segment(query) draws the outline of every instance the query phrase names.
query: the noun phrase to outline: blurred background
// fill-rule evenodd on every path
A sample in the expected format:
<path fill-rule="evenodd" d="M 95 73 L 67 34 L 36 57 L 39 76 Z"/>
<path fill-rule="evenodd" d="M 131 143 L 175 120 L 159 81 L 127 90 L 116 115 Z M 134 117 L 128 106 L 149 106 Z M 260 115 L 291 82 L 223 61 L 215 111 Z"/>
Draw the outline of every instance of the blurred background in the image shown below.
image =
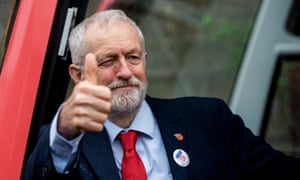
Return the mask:
<path fill-rule="evenodd" d="M 229 104 L 231 100 L 233 91 L 246 49 L 263 0 L 165 0 L 89 0 L 87 5 L 86 16 L 106 8 L 119 8 L 124 10 L 131 18 L 135 20 L 142 30 L 146 39 L 147 61 L 147 71 L 149 80 L 148 95 L 157 97 L 170 98 L 184 96 L 205 96 L 221 98 Z M 267 122 L 263 133 L 259 134 L 276 148 L 294 156 L 300 156 L 300 139 L 299 135 L 300 117 L 300 66 L 297 60 L 283 59 L 277 79 L 271 93 L 271 103 L 267 104 L 270 114 L 265 116 L 263 120 Z M 10 33 L 14 20 L 14 15 L 19 1 L 11 0 L 1 0 L 0 5 L 0 65 L 2 65 Z M 263 74 L 258 74 L 255 78 L 259 81 Z M 259 89 L 261 87 L 251 87 Z"/>

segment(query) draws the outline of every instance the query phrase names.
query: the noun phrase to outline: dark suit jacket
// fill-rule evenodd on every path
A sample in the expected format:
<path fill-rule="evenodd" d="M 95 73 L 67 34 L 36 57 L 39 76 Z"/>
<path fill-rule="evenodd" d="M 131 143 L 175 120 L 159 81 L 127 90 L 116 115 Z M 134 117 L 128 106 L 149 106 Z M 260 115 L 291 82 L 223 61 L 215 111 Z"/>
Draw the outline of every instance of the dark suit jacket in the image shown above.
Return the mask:
<path fill-rule="evenodd" d="M 174 179 L 179 180 L 185 180 L 189 179 L 198 180 L 212 180 L 263 179 L 300 179 L 300 164 L 299 160 L 289 157 L 273 149 L 265 142 L 261 139 L 253 135 L 244 125 L 240 117 L 233 115 L 223 101 L 217 99 L 207 98 L 198 98 L 194 97 L 165 100 L 147 97 L 147 100 L 158 122 L 169 160 L 171 171 Z M 94 179 L 115 180 L 120 179 L 114 160 L 107 132 L 105 130 L 100 133 L 88 133 L 83 137 L 75 163 L 70 166 L 70 170 L 67 175 L 61 175 L 56 173 L 50 157 L 49 145 L 49 126 L 42 128 L 37 146 L 28 161 L 24 173 L 23 179 L 55 179 L 59 177 L 74 179 Z M 176 164 L 172 156 L 174 150 L 181 148 L 185 150 L 189 155 L 190 159 L 190 163 L 188 167 L 181 167 Z M 178 141 L 173 134 L 182 133 L 183 137 L 183 141 Z"/>

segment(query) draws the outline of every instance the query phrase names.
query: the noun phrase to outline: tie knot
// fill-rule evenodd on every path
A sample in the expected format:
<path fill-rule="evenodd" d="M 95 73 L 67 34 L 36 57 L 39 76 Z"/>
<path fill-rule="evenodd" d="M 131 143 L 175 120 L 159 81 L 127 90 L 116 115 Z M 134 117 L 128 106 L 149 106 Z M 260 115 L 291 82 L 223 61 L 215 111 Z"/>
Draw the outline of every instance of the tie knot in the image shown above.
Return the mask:
<path fill-rule="evenodd" d="M 118 138 L 120 141 L 124 150 L 125 151 L 129 151 L 135 149 L 136 142 L 137 138 L 137 132 L 135 131 L 129 131 L 125 133 L 123 133 L 118 135 Z"/>

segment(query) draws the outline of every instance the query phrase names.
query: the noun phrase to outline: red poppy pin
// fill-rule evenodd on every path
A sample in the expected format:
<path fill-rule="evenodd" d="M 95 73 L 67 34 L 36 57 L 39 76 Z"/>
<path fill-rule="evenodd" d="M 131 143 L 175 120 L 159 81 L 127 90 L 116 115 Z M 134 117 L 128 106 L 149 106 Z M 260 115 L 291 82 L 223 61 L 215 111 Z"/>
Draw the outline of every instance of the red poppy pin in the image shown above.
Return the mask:
<path fill-rule="evenodd" d="M 174 134 L 175 138 L 179 141 L 182 141 L 184 138 L 182 134 L 180 133 L 176 133 Z"/>

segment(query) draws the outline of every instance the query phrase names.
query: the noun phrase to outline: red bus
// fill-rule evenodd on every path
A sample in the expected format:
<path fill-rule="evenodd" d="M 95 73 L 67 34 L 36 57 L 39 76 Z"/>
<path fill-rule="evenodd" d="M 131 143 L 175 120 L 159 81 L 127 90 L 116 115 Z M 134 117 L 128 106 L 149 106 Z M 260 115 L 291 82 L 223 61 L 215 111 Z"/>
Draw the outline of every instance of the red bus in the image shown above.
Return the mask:
<path fill-rule="evenodd" d="M 172 97 L 189 95 L 200 96 L 212 96 L 224 99 L 235 113 L 240 114 L 249 128 L 256 134 L 263 137 L 276 148 L 294 156 L 300 156 L 300 118 L 299 114 L 300 104 L 300 67 L 299 63 L 300 51 L 300 2 L 296 0 L 255 0 L 251 1 L 227 0 L 222 1 L 210 0 L 189 0 L 185 1 L 155 0 L 52 0 L 45 1 L 35 0 L 5 0 L 0 2 L 1 35 L 0 64 L 0 152 L 0 177 L 7 179 L 20 179 L 22 172 L 22 168 L 34 146 L 36 142 L 40 126 L 51 121 L 56 110 L 68 94 L 68 90 L 72 85 L 69 81 L 67 69 L 71 61 L 67 43 L 69 32 L 72 27 L 93 12 L 110 8 L 118 8 L 122 9 L 137 22 L 145 34 L 146 46 L 149 56 L 147 61 L 149 82 L 148 94 L 156 96 L 165 97 Z"/>

